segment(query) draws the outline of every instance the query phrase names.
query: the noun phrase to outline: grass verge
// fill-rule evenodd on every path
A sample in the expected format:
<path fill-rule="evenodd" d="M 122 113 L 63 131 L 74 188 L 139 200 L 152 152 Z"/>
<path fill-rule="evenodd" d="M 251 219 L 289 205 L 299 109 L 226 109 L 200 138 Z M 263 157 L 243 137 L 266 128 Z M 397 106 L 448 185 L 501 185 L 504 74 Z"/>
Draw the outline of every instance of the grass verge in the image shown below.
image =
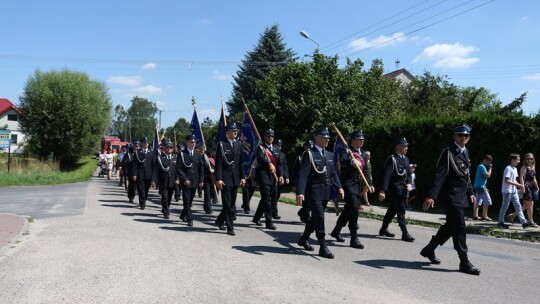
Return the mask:
<path fill-rule="evenodd" d="M 23 170 L 19 172 L 0 172 L 0 187 L 5 186 L 24 186 L 47 185 L 52 185 L 88 181 L 96 169 L 96 160 L 92 157 L 84 157 L 77 165 L 75 169 L 68 171 L 62 171 L 57 168 L 50 168 L 50 170 L 42 170 L 42 168 L 28 168 L 27 170 Z"/>

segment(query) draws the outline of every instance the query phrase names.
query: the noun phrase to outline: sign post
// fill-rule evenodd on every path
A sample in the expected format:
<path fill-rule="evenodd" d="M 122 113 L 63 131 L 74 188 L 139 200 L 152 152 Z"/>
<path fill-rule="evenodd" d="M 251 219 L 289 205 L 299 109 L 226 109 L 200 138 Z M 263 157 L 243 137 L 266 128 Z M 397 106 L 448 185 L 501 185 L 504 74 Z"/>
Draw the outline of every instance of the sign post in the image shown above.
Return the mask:
<path fill-rule="evenodd" d="M 7 161 L 8 169 L 8 174 L 10 171 L 10 160 L 11 140 L 11 134 L 10 130 L 0 130 L 0 148 L 7 148 L 8 150 L 8 163 Z"/>

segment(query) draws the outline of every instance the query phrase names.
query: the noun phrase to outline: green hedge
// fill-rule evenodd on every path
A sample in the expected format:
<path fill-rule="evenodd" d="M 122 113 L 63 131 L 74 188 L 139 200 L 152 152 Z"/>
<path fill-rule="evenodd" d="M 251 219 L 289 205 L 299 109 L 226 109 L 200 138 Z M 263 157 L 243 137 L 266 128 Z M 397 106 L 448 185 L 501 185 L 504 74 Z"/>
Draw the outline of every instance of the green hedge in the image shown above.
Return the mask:
<path fill-rule="evenodd" d="M 424 195 L 431 183 L 436 163 L 443 148 L 453 142 L 451 127 L 459 123 L 465 122 L 473 128 L 470 142 L 467 146 L 470 154 L 472 165 L 472 177 L 473 183 L 477 167 L 482 160 L 484 155 L 489 154 L 494 157 L 492 177 L 488 181 L 488 186 L 495 204 L 500 204 L 502 175 L 504 168 L 508 163 L 508 154 L 513 153 L 519 153 L 522 157 L 526 153 L 531 152 L 536 156 L 540 156 L 540 148 L 538 144 L 540 139 L 540 120 L 538 116 L 531 117 L 515 112 L 509 113 L 482 113 L 464 114 L 460 116 L 417 117 L 405 118 L 400 121 L 385 121 L 374 125 L 362 127 L 366 134 L 366 140 L 364 148 L 372 152 L 373 179 L 378 187 L 385 159 L 394 151 L 394 144 L 396 139 L 402 136 L 406 137 L 410 144 L 408 154 L 412 163 L 419 164 L 416 170 L 418 195 L 422 200 Z"/>

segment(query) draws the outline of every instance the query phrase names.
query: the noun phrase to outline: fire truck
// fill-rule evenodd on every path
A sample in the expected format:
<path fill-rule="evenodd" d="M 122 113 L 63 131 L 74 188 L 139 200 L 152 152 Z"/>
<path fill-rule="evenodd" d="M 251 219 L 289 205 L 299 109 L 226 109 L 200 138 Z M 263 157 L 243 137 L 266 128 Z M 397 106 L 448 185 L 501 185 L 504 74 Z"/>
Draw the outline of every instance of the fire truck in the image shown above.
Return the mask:
<path fill-rule="evenodd" d="M 120 152 L 122 146 L 124 146 L 128 144 L 128 142 L 120 141 L 122 140 L 118 137 L 114 136 L 106 136 L 102 138 L 101 145 L 101 149 L 102 149 L 106 151 L 111 150 L 111 151 L 115 149 Z"/>

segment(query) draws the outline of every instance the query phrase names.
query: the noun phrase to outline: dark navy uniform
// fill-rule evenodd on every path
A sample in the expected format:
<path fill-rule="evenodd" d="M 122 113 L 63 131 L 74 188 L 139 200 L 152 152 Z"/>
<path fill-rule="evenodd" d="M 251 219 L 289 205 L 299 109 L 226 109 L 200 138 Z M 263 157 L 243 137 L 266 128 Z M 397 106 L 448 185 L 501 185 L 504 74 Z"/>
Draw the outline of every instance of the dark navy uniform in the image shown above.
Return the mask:
<path fill-rule="evenodd" d="M 134 177 L 136 177 L 136 185 L 139 198 L 139 205 L 141 209 L 145 209 L 147 199 L 151 183 L 153 172 L 153 160 L 154 152 L 147 148 L 142 148 L 134 153 L 134 160 L 133 165 Z M 141 140 L 141 144 L 148 143 L 148 141 L 146 137 Z"/>
<path fill-rule="evenodd" d="M 234 213 L 238 187 L 245 178 L 245 174 L 242 164 L 242 157 L 243 145 L 237 140 L 232 140 L 226 139 L 218 144 L 216 155 L 216 183 L 221 181 L 225 184 L 221 190 L 222 202 L 223 207 L 221 212 L 216 220 L 216 224 L 222 229 L 224 222 L 227 228 L 227 233 L 230 235 L 235 235 L 233 223 Z M 238 130 L 235 123 L 232 123 L 227 126 L 227 132 L 237 132 Z"/>
<path fill-rule="evenodd" d="M 249 174 L 246 178 L 246 183 L 242 189 L 242 204 L 241 208 L 243 209 L 245 214 L 249 214 L 250 212 L 250 202 L 251 198 L 252 198 L 257 186 L 256 173 L 257 162 L 255 161 L 254 161 L 250 170 Z"/>
<path fill-rule="evenodd" d="M 130 144 L 127 151 L 122 160 L 122 174 L 127 178 L 125 179 L 127 190 L 127 195 L 130 203 L 134 203 L 133 202 L 135 196 L 135 192 L 136 182 L 132 180 L 135 173 L 133 167 L 135 156 L 135 152 L 139 146 L 139 141 L 134 141 L 133 144 Z"/>
<path fill-rule="evenodd" d="M 298 172 L 299 172 L 302 159 L 304 153 L 306 149 L 311 149 L 313 146 L 313 142 L 314 141 L 310 140 L 305 142 L 303 146 L 305 150 L 301 154 L 295 158 L 294 170 L 294 174 L 295 180 L 296 182 L 298 179 Z M 309 208 L 306 201 L 304 199 L 301 204 L 301 207 L 297 213 L 300 218 L 300 222 L 306 223 L 309 221 L 310 215 Z"/>
<path fill-rule="evenodd" d="M 282 173 L 282 167 L 281 160 L 279 156 L 279 148 L 271 144 L 265 143 L 257 147 L 256 154 L 257 165 L 256 170 L 256 176 L 261 195 L 261 199 L 253 218 L 253 222 L 260 226 L 260 219 L 264 212 L 266 228 L 273 230 L 277 229 L 276 228 L 272 221 L 273 216 L 272 207 L 272 203 L 276 200 L 278 188 L 278 180 Z M 274 131 L 271 129 L 265 132 L 265 137 L 274 137 Z M 271 173 L 270 168 L 272 164 L 275 169 L 275 174 Z"/>
<path fill-rule="evenodd" d="M 431 203 L 435 200 L 444 204 L 446 216 L 446 222 L 440 228 L 429 244 L 421 251 L 421 255 L 428 258 L 433 264 L 439 264 L 440 260 L 436 258 L 434 252 L 437 247 L 444 244 L 451 236 L 453 240 L 454 248 L 457 252 L 460 259 L 460 271 L 470 274 L 479 275 L 480 271 L 469 262 L 467 254 L 468 250 L 466 242 L 466 228 L 463 209 L 468 207 L 470 197 L 474 196 L 473 186 L 471 182 L 470 173 L 471 164 L 468 151 L 464 145 L 468 140 L 472 128 L 465 124 L 461 124 L 453 128 L 454 134 L 454 139 L 464 141 L 462 148 L 456 141 L 442 151 L 435 169 L 435 176 L 427 194 L 427 198 L 424 203 L 424 209 L 427 209 Z"/>
<path fill-rule="evenodd" d="M 303 234 L 297 243 L 307 250 L 313 250 L 308 241 L 311 234 L 315 231 L 320 247 L 319 256 L 333 259 L 334 255 L 328 250 L 325 241 L 324 210 L 330 198 L 331 187 L 333 186 L 341 190 L 342 186 L 336 173 L 333 161 L 333 154 L 327 151 L 323 148 L 316 145 L 312 148 L 304 152 L 298 174 L 296 195 L 304 195 L 311 212 L 311 218 L 307 223 Z M 329 139 L 330 137 L 328 129 L 324 128 L 315 132 L 315 136 L 320 136 Z"/>
<path fill-rule="evenodd" d="M 281 196 L 281 193 L 283 189 L 288 182 L 289 178 L 289 170 L 287 162 L 287 158 L 286 154 L 282 151 L 282 144 L 283 144 L 281 139 L 278 139 L 276 144 L 275 144 L 279 149 L 279 158 L 281 162 L 281 164 L 282 170 L 281 168 L 282 175 L 284 182 L 282 185 L 278 185 L 277 190 L 277 194 L 275 198 L 272 202 L 272 217 L 275 219 L 280 219 L 278 208 L 278 203 Z"/>
<path fill-rule="evenodd" d="M 393 238 L 394 234 L 390 233 L 387 229 L 394 216 L 397 216 L 399 226 L 402 231 L 402 240 L 409 242 L 413 242 L 414 238 L 408 233 L 405 216 L 406 210 L 405 208 L 406 204 L 408 190 L 406 185 L 411 185 L 412 181 L 411 177 L 410 162 L 405 153 L 401 154 L 396 152 L 387 158 L 383 170 L 382 183 L 379 195 L 388 193 L 390 205 L 383 219 L 382 227 L 379 232 L 379 236 L 389 236 Z M 396 143 L 396 150 L 399 149 L 398 146 L 408 146 L 408 143 L 405 138 L 401 138 Z"/>
<path fill-rule="evenodd" d="M 193 225 L 193 218 L 191 209 L 193 200 L 199 184 L 203 183 L 204 171 L 202 163 L 202 154 L 196 150 L 189 150 L 186 145 L 186 148 L 179 153 L 177 161 L 178 163 L 177 170 L 177 174 L 181 187 L 182 191 L 183 209 L 180 216 L 181 219 L 187 221 L 189 227 Z M 186 137 L 186 141 L 191 141 L 194 146 L 195 144 L 195 135 L 190 135 Z M 189 185 L 185 185 L 186 181 L 189 181 Z"/>
<path fill-rule="evenodd" d="M 364 247 L 357 237 L 358 223 L 360 200 L 363 189 L 365 186 L 357 167 L 353 163 L 353 158 L 360 162 L 362 169 L 361 169 L 368 182 L 368 186 L 371 186 L 371 178 L 365 165 L 366 161 L 361 148 L 357 149 L 353 145 L 349 145 L 348 149 L 342 149 L 339 156 L 340 170 L 340 180 L 345 193 L 345 206 L 337 221 L 336 225 L 331 234 L 331 236 L 336 238 L 338 242 L 344 242 L 344 240 L 340 235 L 341 228 L 348 224 L 351 237 L 351 247 L 361 249 Z M 365 139 L 363 131 L 356 131 L 351 134 L 351 139 L 357 139 L 361 140 Z"/>
<path fill-rule="evenodd" d="M 215 162 L 213 158 L 211 159 L 206 153 L 202 153 L 201 160 L 203 168 L 203 176 L 204 176 L 203 180 L 204 202 L 203 207 L 206 214 L 212 214 L 212 201 L 216 201 L 216 194 L 214 188 L 214 173 L 211 172 L 211 170 L 214 170 Z"/>
<path fill-rule="evenodd" d="M 177 160 L 175 154 L 162 153 L 157 157 L 157 161 L 155 166 L 152 180 L 157 186 L 161 195 L 161 200 L 162 212 L 165 219 L 169 219 L 171 200 L 178 180 L 177 177 Z M 171 149 L 175 146 L 169 141 L 164 141 L 164 149 Z"/>

